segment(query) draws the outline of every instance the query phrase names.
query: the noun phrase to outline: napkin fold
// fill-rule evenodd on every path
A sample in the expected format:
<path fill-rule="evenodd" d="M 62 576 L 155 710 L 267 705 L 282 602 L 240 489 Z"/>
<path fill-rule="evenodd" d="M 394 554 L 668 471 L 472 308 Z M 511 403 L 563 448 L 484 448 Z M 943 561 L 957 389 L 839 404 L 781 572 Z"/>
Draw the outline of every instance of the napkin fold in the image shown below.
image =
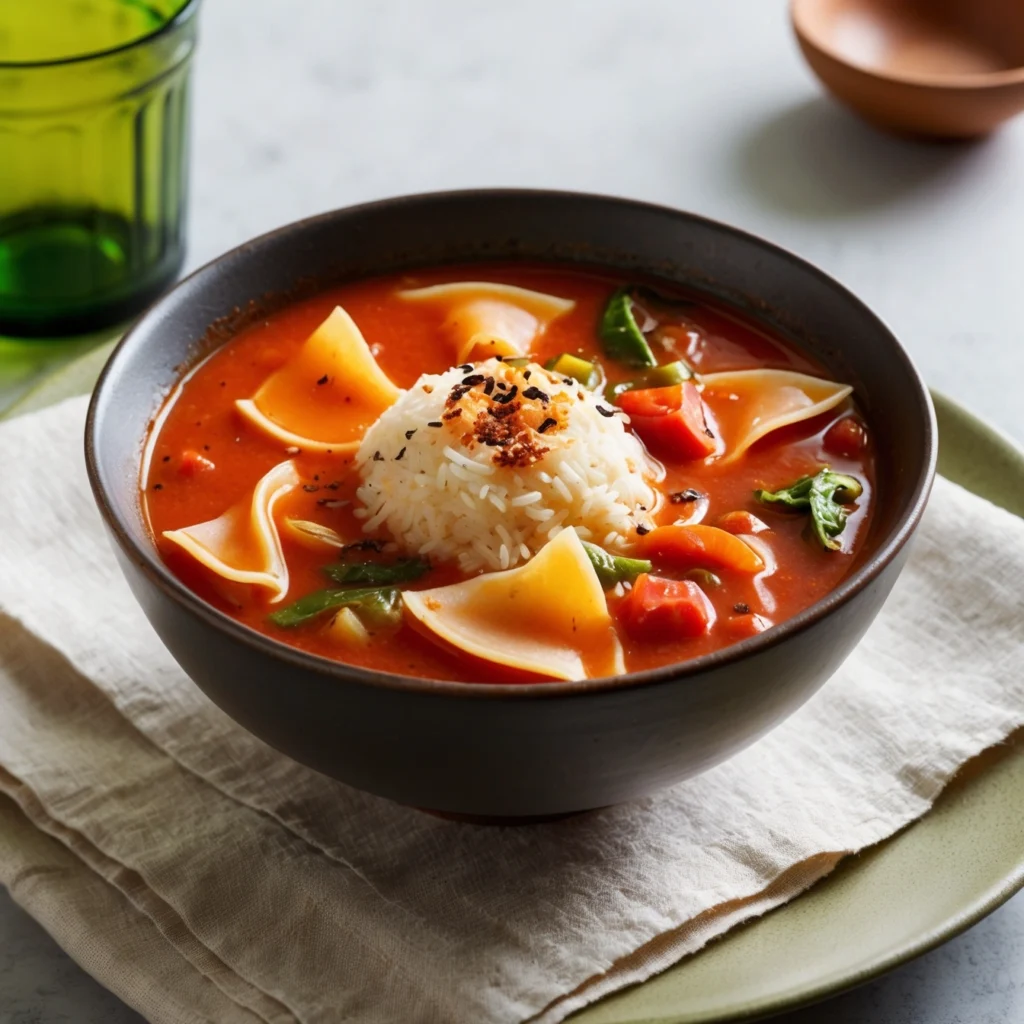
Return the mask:
<path fill-rule="evenodd" d="M 494 829 L 446 822 L 351 789 L 288 760 L 232 723 L 187 680 L 153 634 L 120 576 L 91 500 L 80 453 L 85 401 L 77 399 L 0 427 L 0 880 L 85 968 L 156 1024 L 329 1024 L 554 1023 L 594 999 L 657 973 L 741 921 L 787 901 L 830 871 L 842 856 L 884 839 L 925 812 L 960 764 L 1024 724 L 1024 676 L 1018 667 L 1024 627 L 1024 521 L 940 478 L 906 570 L 883 613 L 841 671 L 804 708 L 755 746 L 701 777 L 633 803 L 546 825 Z"/>

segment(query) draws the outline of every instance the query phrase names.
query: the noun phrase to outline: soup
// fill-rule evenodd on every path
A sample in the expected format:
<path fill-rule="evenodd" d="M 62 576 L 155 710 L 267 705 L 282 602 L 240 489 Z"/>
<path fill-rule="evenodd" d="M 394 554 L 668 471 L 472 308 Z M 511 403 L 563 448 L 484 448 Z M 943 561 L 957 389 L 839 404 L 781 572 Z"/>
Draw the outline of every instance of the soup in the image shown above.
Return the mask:
<path fill-rule="evenodd" d="M 325 657 L 384 672 L 465 681 L 523 682 L 577 680 L 674 664 L 722 648 L 773 627 L 826 595 L 850 572 L 871 523 L 874 441 L 846 383 L 834 381 L 804 353 L 735 315 L 656 285 L 560 266 L 518 265 L 439 269 L 353 282 L 294 304 L 245 329 L 185 375 L 151 426 L 141 484 L 144 506 L 160 555 L 187 586 L 227 614 L 274 639 Z"/>

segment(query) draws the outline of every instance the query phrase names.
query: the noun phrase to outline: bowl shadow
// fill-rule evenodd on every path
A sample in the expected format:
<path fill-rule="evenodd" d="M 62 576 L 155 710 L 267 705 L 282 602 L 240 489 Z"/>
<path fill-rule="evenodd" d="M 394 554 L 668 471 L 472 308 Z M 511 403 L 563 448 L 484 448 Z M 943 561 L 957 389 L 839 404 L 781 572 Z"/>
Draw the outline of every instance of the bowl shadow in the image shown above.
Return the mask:
<path fill-rule="evenodd" d="M 962 173 L 991 143 L 987 141 L 927 141 L 884 134 L 868 126 L 830 100 L 819 97 L 792 105 L 763 121 L 737 143 L 734 167 L 744 189 L 769 208 L 808 220 L 842 219 L 890 206 L 944 179 Z"/>

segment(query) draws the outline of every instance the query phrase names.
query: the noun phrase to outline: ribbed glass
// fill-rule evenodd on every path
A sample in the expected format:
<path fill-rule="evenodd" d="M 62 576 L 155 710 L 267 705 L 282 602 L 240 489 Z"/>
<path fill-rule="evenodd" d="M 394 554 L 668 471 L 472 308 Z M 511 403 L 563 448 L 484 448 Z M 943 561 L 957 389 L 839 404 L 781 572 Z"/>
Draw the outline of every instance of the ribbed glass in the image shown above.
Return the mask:
<path fill-rule="evenodd" d="M 105 25 L 113 45 L 99 54 L 69 54 L 57 61 L 51 51 L 61 17 L 50 8 L 51 35 L 40 34 L 27 59 L 16 62 L 3 46 L 5 22 L 17 17 L 21 4 L 47 7 L 47 0 L 1 0 L 0 5 L 0 333 L 28 336 L 84 331 L 114 323 L 139 311 L 175 278 L 183 262 L 188 166 L 189 65 L 195 42 L 197 0 L 167 0 L 141 6 L 128 0 L 77 0 L 77 16 L 110 17 L 112 7 L 124 6 L 131 16 Z M 66 38 L 66 46 L 94 37 L 79 28 Z"/>

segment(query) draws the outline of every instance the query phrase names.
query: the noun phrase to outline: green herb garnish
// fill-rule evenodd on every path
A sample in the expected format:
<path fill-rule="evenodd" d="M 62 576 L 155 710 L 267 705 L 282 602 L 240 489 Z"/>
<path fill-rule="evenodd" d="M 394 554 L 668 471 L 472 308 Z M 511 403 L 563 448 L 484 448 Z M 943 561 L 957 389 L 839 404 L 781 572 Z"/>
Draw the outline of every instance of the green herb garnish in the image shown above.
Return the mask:
<path fill-rule="evenodd" d="M 285 608 L 270 615 L 269 620 L 280 627 L 288 628 L 295 627 L 311 620 L 330 610 L 345 607 L 351 607 L 360 618 L 372 626 L 381 627 L 397 625 L 401 620 L 401 610 L 399 592 L 395 587 L 376 587 L 321 590 L 304 596 Z"/>
<path fill-rule="evenodd" d="M 649 560 L 634 559 L 613 555 L 602 548 L 584 540 L 583 546 L 603 587 L 608 590 L 620 582 L 632 582 L 638 575 L 651 571 L 653 565 Z"/>
<path fill-rule="evenodd" d="M 850 476 L 833 472 L 824 466 L 817 474 L 800 478 L 789 486 L 773 492 L 760 489 L 754 491 L 755 498 L 762 503 L 774 503 L 801 510 L 810 509 L 813 531 L 826 550 L 840 550 L 842 545 L 835 539 L 844 531 L 849 511 L 843 506 L 854 501 L 863 493 L 863 488 L 859 481 Z"/>
<path fill-rule="evenodd" d="M 429 562 L 420 558 L 408 558 L 395 561 L 391 563 L 365 562 L 346 563 L 327 566 L 322 571 L 333 581 L 340 584 L 357 584 L 386 585 L 414 580 L 426 573 L 430 567 Z"/>
<path fill-rule="evenodd" d="M 637 322 L 633 312 L 633 302 L 629 288 L 620 288 L 613 293 L 606 306 L 599 325 L 599 335 L 607 354 L 615 359 L 633 366 L 653 367 L 657 362 Z"/>

